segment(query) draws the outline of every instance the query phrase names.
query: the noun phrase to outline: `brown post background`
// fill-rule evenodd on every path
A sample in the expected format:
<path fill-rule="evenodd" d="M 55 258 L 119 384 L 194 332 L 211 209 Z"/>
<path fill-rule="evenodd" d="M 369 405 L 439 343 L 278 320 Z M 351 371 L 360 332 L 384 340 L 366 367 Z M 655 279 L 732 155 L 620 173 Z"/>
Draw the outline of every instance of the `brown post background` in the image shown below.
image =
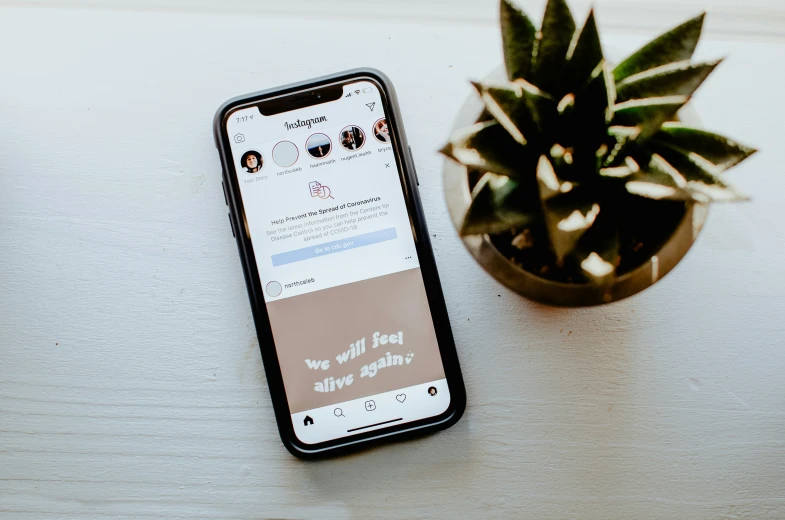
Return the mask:
<path fill-rule="evenodd" d="M 409 270 L 268 303 L 267 307 L 291 412 L 295 413 L 444 378 L 444 372 L 420 269 Z M 387 352 L 404 357 L 410 353 L 414 354 L 411 363 L 379 369 L 375 377 L 360 378 L 361 367 L 386 356 Z M 314 383 L 331 377 L 336 378 L 354 374 L 353 384 L 334 391 L 321 393 L 314 390 Z M 349 349 L 350 345 L 366 337 L 366 353 L 339 365 L 336 356 Z M 374 332 L 394 335 L 403 330 L 404 344 L 388 344 L 372 348 Z M 309 369 L 304 359 L 330 361 L 329 370 Z"/>

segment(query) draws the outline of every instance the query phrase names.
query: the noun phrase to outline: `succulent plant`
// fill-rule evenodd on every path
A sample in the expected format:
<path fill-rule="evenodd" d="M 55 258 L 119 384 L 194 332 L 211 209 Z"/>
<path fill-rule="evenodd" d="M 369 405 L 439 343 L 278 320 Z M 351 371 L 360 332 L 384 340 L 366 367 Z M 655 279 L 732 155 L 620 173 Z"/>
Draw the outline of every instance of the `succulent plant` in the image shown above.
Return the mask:
<path fill-rule="evenodd" d="M 508 0 L 501 0 L 501 24 L 506 80 L 473 83 L 486 109 L 479 122 L 455 133 L 440 152 L 466 166 L 477 181 L 472 190 L 472 200 L 459 231 L 463 236 L 489 234 L 497 245 L 504 242 L 536 259 L 528 268 L 546 277 L 568 282 L 604 284 L 646 258 L 634 258 L 641 247 L 650 257 L 675 229 L 689 204 L 737 200 L 745 198 L 719 176 L 756 151 L 714 133 L 680 123 L 677 113 L 720 62 L 691 63 L 703 27 L 703 14 L 661 35 L 612 68 L 603 53 L 593 11 L 578 31 L 566 0 L 548 0 L 540 31 Z"/>

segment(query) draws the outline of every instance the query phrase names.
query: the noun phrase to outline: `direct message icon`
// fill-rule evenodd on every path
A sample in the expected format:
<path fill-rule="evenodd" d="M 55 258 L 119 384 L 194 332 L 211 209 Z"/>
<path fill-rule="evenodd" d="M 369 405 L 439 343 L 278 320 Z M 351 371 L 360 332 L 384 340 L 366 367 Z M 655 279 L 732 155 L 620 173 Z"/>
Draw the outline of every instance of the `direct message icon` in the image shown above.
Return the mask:
<path fill-rule="evenodd" d="M 322 199 L 333 198 L 331 194 L 331 190 L 328 186 L 324 185 L 317 181 L 309 182 L 309 189 L 311 197 L 318 197 Z"/>

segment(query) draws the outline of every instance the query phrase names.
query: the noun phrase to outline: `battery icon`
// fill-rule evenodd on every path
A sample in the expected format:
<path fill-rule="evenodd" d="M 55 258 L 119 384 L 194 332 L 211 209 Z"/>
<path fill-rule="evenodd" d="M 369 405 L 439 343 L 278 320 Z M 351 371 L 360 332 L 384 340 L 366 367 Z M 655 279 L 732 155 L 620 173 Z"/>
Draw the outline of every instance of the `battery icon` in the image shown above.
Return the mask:
<path fill-rule="evenodd" d="M 363 93 L 367 93 L 372 92 L 373 89 L 370 87 L 365 87 L 367 88 L 363 88 L 362 91 Z"/>

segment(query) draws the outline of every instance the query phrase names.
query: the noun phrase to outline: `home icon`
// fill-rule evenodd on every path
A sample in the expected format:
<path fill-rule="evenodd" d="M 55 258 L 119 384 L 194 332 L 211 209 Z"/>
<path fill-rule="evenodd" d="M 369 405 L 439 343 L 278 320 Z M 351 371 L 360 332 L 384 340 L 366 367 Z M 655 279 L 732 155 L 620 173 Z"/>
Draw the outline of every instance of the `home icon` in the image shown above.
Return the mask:
<path fill-rule="evenodd" d="M 313 419 L 309 416 L 306 416 L 304 419 L 303 424 L 304 422 L 304 426 L 306 426 L 314 424 L 314 423 Z"/>

